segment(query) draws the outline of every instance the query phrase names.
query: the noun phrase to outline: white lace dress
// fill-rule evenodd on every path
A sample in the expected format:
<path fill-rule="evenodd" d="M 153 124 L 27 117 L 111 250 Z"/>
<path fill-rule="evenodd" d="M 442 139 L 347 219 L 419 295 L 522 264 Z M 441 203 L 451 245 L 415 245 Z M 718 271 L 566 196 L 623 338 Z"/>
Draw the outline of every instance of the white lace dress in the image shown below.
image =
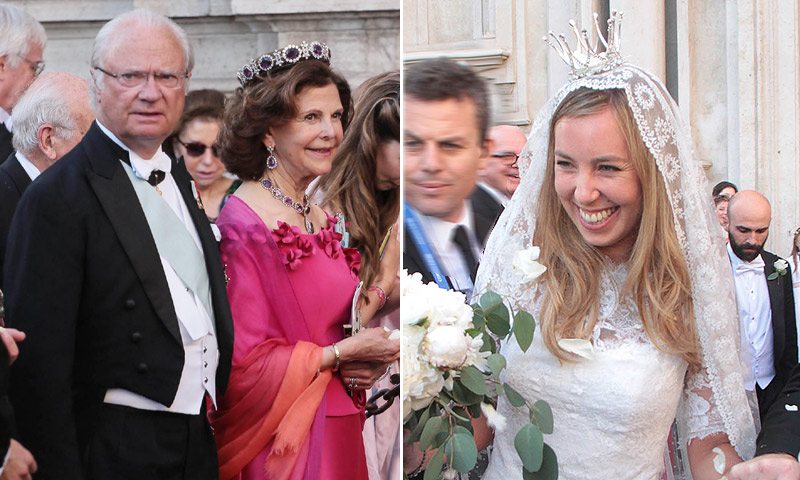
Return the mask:
<path fill-rule="evenodd" d="M 617 293 L 626 276 L 625 266 L 616 266 L 604 275 L 598 323 L 593 332 L 594 351 L 591 359 L 582 358 L 576 363 L 560 363 L 544 345 L 538 326 L 531 346 L 525 354 L 514 341 L 501 348 L 508 364 L 503 380 L 509 383 L 531 403 L 543 398 L 551 406 L 554 418 L 554 433 L 545 437 L 545 442 L 552 447 L 558 459 L 560 480 L 581 479 L 658 479 L 664 470 L 664 455 L 670 429 L 682 395 L 686 395 L 688 409 L 693 417 L 689 422 L 689 438 L 702 437 L 724 430 L 721 419 L 716 418 L 710 404 L 698 394 L 711 398 L 703 375 L 689 375 L 686 362 L 677 355 L 663 353 L 656 349 L 643 330 L 636 306 L 632 301 L 617 302 Z M 508 419 L 505 430 L 495 433 L 492 453 L 484 479 L 522 479 L 522 465 L 514 445 L 514 435 L 529 421 L 527 409 L 513 408 L 502 396 L 497 410 Z"/>

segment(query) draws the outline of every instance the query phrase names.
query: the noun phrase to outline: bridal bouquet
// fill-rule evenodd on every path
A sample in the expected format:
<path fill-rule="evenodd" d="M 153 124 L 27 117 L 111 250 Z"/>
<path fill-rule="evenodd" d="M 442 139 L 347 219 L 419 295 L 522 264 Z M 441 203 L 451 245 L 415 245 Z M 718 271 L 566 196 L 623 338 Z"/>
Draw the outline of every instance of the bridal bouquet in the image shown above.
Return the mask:
<path fill-rule="evenodd" d="M 470 420 L 485 415 L 488 425 L 496 429 L 504 429 L 505 419 L 494 410 L 493 398 L 505 395 L 512 406 L 529 410 L 531 421 L 517 433 L 514 444 L 523 462 L 523 478 L 528 479 L 557 479 L 556 454 L 544 443 L 543 435 L 553 432 L 553 417 L 549 406 L 544 400 L 531 403 L 509 385 L 500 380 L 500 373 L 507 364 L 503 355 L 497 352 L 496 340 L 505 341 L 513 335 L 524 352 L 531 345 L 535 326 L 533 316 L 520 309 L 516 309 L 497 293 L 486 291 L 470 307 L 463 293 L 441 289 L 435 283 L 423 284 L 419 273 L 409 275 L 405 272 L 401 277 L 402 381 L 404 426 L 411 432 L 407 443 L 419 442 L 420 450 L 434 449 L 425 472 L 425 480 L 438 479 L 446 463 L 446 476 L 453 478 L 456 472 L 466 473 L 474 468 L 478 454 Z M 531 282 L 547 269 L 537 261 L 538 246 L 517 252 L 512 265 L 522 284 Z"/>

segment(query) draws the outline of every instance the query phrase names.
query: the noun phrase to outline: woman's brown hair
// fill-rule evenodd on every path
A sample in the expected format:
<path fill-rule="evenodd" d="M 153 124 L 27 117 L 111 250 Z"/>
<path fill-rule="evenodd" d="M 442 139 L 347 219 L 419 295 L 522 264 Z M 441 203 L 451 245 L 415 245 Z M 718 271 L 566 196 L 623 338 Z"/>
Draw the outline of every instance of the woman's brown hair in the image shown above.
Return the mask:
<path fill-rule="evenodd" d="M 324 196 L 322 204 L 332 210 L 344 212 L 348 221 L 352 247 L 358 248 L 362 255 L 361 272 L 360 277 L 366 285 L 371 285 L 379 268 L 380 256 L 379 247 L 385 233 L 397 220 L 400 207 L 399 187 L 384 191 L 377 189 L 376 163 L 380 147 L 386 143 L 400 140 L 400 102 L 399 98 L 400 78 L 399 71 L 390 71 L 366 80 L 354 93 L 355 102 L 354 115 L 351 127 L 345 135 L 333 161 L 331 171 L 320 179 L 314 190 L 322 192 Z"/>

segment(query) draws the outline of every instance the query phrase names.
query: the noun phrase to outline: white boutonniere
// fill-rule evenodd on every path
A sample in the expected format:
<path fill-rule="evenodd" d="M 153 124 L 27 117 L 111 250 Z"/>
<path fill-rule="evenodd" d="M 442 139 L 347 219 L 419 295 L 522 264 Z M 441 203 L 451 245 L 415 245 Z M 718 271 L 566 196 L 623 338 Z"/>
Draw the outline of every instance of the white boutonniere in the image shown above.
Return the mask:
<path fill-rule="evenodd" d="M 526 284 L 537 278 L 545 272 L 548 268 L 537 261 L 540 254 L 540 250 L 538 246 L 534 246 L 523 250 L 517 251 L 514 255 L 512 262 L 512 266 L 514 270 L 522 274 L 521 284 Z"/>
<path fill-rule="evenodd" d="M 785 259 L 779 259 L 774 262 L 773 266 L 776 271 L 768 276 L 768 280 L 773 280 L 779 277 L 779 276 L 783 276 L 787 274 L 789 266 Z"/>

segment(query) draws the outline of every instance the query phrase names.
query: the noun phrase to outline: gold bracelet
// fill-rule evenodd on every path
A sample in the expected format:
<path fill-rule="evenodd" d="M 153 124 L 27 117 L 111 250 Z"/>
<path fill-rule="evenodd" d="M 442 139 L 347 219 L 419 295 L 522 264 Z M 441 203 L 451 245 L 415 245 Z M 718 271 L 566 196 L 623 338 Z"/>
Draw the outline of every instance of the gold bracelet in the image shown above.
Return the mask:
<path fill-rule="evenodd" d="M 331 370 L 332 372 L 336 372 L 339 370 L 340 366 L 340 353 L 336 343 L 332 343 L 331 346 L 333 350 L 335 357 L 335 363 L 332 369 Z"/>

